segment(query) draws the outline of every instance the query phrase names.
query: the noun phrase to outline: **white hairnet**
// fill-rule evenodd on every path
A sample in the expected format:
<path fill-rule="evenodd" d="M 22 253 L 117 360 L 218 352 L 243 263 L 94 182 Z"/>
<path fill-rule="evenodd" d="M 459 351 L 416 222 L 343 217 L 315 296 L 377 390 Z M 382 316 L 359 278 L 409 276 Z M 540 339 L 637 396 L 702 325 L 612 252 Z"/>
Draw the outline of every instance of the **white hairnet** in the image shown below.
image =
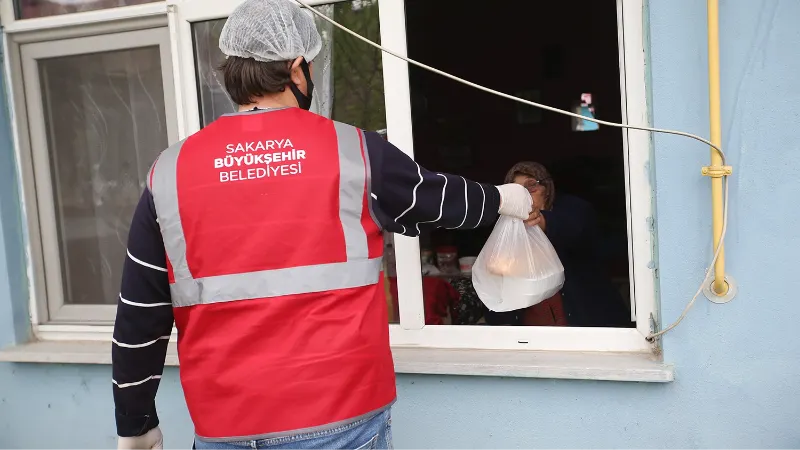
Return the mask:
<path fill-rule="evenodd" d="M 219 43 L 220 50 L 226 55 L 253 59 L 264 62 L 293 60 L 302 56 L 310 63 L 318 54 L 322 46 L 322 41 L 310 13 L 302 10 L 297 4 L 290 0 L 247 0 L 232 12 L 225 24 L 221 33 Z"/>

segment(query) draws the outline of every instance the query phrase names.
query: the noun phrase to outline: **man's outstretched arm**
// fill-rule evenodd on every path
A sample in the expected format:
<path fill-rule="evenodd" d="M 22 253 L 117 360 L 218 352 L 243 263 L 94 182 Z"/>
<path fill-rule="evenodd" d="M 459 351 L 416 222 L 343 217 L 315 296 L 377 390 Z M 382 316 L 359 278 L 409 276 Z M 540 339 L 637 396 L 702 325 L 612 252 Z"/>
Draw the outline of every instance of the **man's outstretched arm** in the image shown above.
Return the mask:
<path fill-rule="evenodd" d="M 492 225 L 500 213 L 526 219 L 531 209 L 530 195 L 524 187 L 517 185 L 496 186 L 474 182 L 457 175 L 433 172 L 418 165 L 414 160 L 376 133 L 366 132 L 365 136 L 366 152 L 368 156 L 372 175 L 372 209 L 383 228 L 388 231 L 413 237 L 418 236 L 421 231 L 439 228 L 461 229 Z"/>

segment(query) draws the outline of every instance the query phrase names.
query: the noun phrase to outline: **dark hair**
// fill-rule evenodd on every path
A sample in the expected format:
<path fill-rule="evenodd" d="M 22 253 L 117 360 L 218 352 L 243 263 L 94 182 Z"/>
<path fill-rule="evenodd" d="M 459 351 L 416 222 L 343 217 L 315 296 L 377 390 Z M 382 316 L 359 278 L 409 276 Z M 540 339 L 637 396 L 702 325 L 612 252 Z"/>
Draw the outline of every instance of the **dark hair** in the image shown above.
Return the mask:
<path fill-rule="evenodd" d="M 253 103 L 256 98 L 269 94 L 283 92 L 291 81 L 291 66 L 290 61 L 261 62 L 251 58 L 245 58 L 230 56 L 221 64 L 220 69 L 222 73 L 226 90 L 233 101 L 239 105 L 245 105 Z"/>
<path fill-rule="evenodd" d="M 551 209 L 555 198 L 555 188 L 554 183 L 550 174 L 544 165 L 536 162 L 525 161 L 515 164 L 508 172 L 505 179 L 505 183 L 512 183 L 517 176 L 527 176 L 536 180 L 546 189 L 545 205 L 545 210 Z"/>

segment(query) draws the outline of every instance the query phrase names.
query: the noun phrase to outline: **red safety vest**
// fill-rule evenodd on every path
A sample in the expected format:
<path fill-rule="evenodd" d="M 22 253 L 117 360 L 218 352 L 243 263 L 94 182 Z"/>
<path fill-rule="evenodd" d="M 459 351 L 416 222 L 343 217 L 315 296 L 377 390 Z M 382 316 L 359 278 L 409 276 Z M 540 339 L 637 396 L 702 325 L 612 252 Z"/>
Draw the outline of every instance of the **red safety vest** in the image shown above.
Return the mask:
<path fill-rule="evenodd" d="M 363 132 L 298 108 L 242 113 L 225 116 L 162 153 L 150 172 L 149 181 L 168 258 L 167 265 L 178 338 L 181 382 L 197 435 L 204 439 L 265 438 L 319 430 L 367 417 L 390 406 L 396 397 L 394 369 L 389 344 L 385 293 L 381 274 L 383 246 L 382 234 L 369 206 L 370 169 Z"/>

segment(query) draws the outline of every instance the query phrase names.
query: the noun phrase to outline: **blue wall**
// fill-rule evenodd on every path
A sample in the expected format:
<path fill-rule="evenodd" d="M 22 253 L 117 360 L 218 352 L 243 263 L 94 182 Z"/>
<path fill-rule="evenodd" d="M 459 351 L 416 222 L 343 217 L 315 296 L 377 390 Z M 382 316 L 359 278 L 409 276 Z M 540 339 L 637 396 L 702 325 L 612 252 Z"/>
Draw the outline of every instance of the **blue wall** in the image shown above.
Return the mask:
<path fill-rule="evenodd" d="M 28 311 L 27 304 L 27 281 L 24 248 L 24 231 L 19 199 L 20 191 L 11 139 L 9 109 L 2 107 L 0 111 L 0 311 L 0 346 L 16 340 L 18 342 L 26 340 L 30 335 L 30 327 L 27 318 Z M 4 84 L 0 82 L 0 105 L 7 105 L 7 97 Z"/>
<path fill-rule="evenodd" d="M 573 447 L 790 447 L 800 445 L 800 349 L 795 336 L 800 317 L 800 277 L 796 273 L 796 253 L 800 251 L 800 213 L 795 206 L 800 180 L 800 141 L 800 54 L 800 3 L 796 0 L 721 0 L 724 143 L 736 172 L 731 184 L 731 224 L 728 245 L 729 272 L 738 280 L 740 293 L 733 303 L 721 307 L 701 300 L 681 327 L 666 337 L 665 358 L 677 366 L 677 381 L 666 385 L 536 380 L 410 376 L 399 377 L 400 400 L 395 411 L 394 430 L 398 447 L 458 448 Z M 0 365 L 0 447 L 110 447 L 115 445 L 109 367 Z M 708 163 L 708 151 L 702 145 L 682 138 L 657 136 L 656 149 L 661 296 L 666 320 L 677 317 L 698 283 L 710 254 L 709 181 L 699 176 L 700 167 Z M 705 2 L 694 0 L 649 0 L 654 125 L 708 135 Z M 9 344 L 13 337 L 8 296 L 20 290 L 18 227 L 6 204 L 15 205 L 8 178 L 0 175 L 4 233 L 0 234 L 0 344 Z M 158 402 L 168 446 L 188 445 L 192 431 L 174 370 L 167 371 Z M 8 138 L 2 139 L 0 170 L 8 159 Z"/>

